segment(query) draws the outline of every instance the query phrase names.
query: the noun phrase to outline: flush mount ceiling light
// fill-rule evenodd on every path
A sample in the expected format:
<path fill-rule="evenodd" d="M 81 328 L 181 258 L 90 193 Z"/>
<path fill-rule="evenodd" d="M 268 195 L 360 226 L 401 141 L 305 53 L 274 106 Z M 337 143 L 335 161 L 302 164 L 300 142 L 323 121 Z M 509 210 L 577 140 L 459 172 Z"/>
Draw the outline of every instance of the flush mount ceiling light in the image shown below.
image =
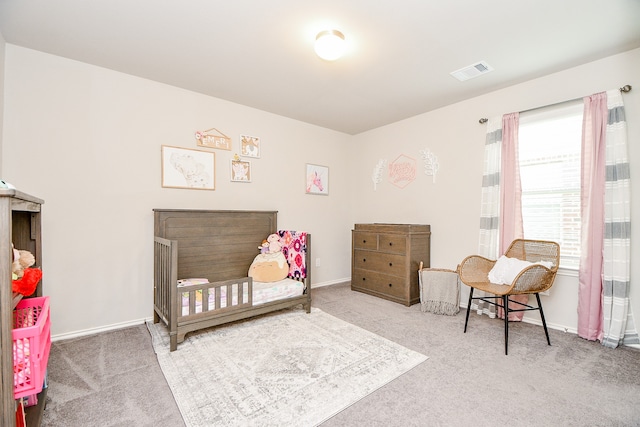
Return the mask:
<path fill-rule="evenodd" d="M 315 48 L 316 54 L 321 58 L 330 61 L 336 60 L 342 56 L 345 51 L 346 46 L 344 34 L 337 30 L 328 30 L 320 32 L 316 37 Z"/>

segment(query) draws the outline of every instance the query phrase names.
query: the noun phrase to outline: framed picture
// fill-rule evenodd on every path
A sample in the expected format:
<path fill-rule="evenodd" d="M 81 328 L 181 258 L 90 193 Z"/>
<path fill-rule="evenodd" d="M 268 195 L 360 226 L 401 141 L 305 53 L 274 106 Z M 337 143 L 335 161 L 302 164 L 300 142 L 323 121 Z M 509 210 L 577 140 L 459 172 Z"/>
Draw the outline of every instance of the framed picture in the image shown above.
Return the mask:
<path fill-rule="evenodd" d="M 306 164 L 306 194 L 325 195 L 329 195 L 329 167 L 311 164 Z"/>
<path fill-rule="evenodd" d="M 202 189 L 207 190 L 215 190 L 215 153 L 207 151 L 169 146 L 161 146 L 162 154 L 161 158 L 162 174 L 162 187 L 173 188 Z"/>
<path fill-rule="evenodd" d="M 251 182 L 251 165 L 249 161 L 234 159 L 231 162 L 231 182 Z"/>
<path fill-rule="evenodd" d="M 241 155 L 245 157 L 249 157 L 258 158 L 260 157 L 260 139 L 261 138 L 247 135 L 240 135 L 241 147 Z"/>

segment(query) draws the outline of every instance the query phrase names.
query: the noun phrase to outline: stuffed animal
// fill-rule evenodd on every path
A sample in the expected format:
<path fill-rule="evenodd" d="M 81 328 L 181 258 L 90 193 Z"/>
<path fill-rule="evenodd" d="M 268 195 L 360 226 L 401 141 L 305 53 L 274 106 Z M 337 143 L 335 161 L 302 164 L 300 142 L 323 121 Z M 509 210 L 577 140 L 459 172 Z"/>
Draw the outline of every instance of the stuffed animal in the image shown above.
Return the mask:
<path fill-rule="evenodd" d="M 20 279 L 12 281 L 12 290 L 25 296 L 29 296 L 34 293 L 38 284 L 42 277 L 42 271 L 38 268 L 25 268 L 23 274 L 23 275 Z"/>
<path fill-rule="evenodd" d="M 282 248 L 282 246 L 280 242 L 280 238 L 278 234 L 272 234 L 268 236 L 267 240 L 269 244 L 269 248 L 268 253 L 272 254 L 275 253 L 280 252 Z"/>
<path fill-rule="evenodd" d="M 263 240 L 260 246 L 258 246 L 259 251 L 260 249 L 260 254 L 265 254 L 269 252 L 269 243 L 266 239 L 264 240 Z"/>
<path fill-rule="evenodd" d="M 32 253 L 26 250 L 18 250 L 14 248 L 13 249 L 12 279 L 18 279 L 22 278 L 25 269 L 29 268 L 35 264 L 35 258 Z"/>
<path fill-rule="evenodd" d="M 253 278 L 254 281 L 261 282 L 273 282 L 281 280 L 287 277 L 289 270 L 289 266 L 284 255 L 280 250 L 280 252 L 259 254 L 255 257 L 248 271 L 248 276 Z"/>

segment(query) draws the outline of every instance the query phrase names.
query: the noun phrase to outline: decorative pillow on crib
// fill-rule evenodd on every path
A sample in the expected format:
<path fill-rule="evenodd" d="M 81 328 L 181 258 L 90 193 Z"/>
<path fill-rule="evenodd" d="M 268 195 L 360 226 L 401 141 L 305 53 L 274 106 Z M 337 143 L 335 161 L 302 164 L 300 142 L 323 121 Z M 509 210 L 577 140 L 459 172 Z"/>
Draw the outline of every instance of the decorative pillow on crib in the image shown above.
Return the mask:
<path fill-rule="evenodd" d="M 249 269 L 248 276 L 259 282 L 274 282 L 286 278 L 289 272 L 289 266 L 282 251 L 276 253 L 258 254 L 254 259 Z"/>
<path fill-rule="evenodd" d="M 288 277 L 299 279 L 303 279 L 307 277 L 307 269 L 305 263 L 305 259 L 307 248 L 307 233 L 302 231 L 279 230 L 278 232 L 282 246 L 282 251 L 286 258 L 289 265 L 289 272 Z"/>

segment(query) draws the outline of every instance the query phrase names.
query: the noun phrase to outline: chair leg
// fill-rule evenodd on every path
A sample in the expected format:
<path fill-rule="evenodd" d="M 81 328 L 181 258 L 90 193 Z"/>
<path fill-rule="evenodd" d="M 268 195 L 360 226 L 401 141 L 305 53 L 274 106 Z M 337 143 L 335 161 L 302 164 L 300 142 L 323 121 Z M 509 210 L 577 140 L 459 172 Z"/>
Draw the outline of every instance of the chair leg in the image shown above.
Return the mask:
<path fill-rule="evenodd" d="M 508 353 L 508 323 L 509 321 L 508 316 L 509 312 L 508 299 L 508 295 L 504 295 L 503 298 L 503 312 L 504 316 L 505 338 L 505 355 L 509 354 Z"/>
<path fill-rule="evenodd" d="M 472 297 L 474 289 L 473 287 L 470 287 L 470 291 L 469 298 L 466 315 L 464 330 L 464 333 L 466 333 L 468 321 L 469 319 L 469 315 L 471 308 L 472 301 Z"/>
<path fill-rule="evenodd" d="M 539 309 L 542 322 L 548 345 L 551 345 L 547 327 L 546 324 L 545 318 L 543 312 L 541 301 L 538 293 L 535 294 L 537 300 L 538 308 Z"/>

